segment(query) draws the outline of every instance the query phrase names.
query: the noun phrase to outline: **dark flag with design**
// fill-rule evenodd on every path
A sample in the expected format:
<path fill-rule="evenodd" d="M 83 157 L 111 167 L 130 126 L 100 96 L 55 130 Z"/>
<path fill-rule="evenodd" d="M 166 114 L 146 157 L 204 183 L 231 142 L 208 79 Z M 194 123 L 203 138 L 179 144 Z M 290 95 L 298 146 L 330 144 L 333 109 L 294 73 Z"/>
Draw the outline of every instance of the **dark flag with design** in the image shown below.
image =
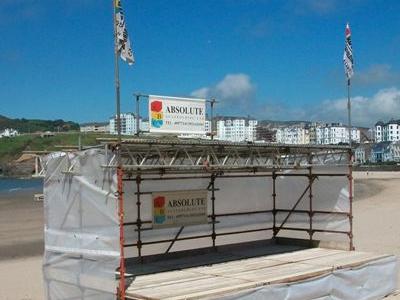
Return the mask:
<path fill-rule="evenodd" d="M 346 76 L 349 82 L 354 73 L 353 68 L 354 64 L 353 57 L 353 53 L 351 39 L 351 33 L 350 28 L 348 23 L 346 24 L 345 35 L 345 46 L 343 59 L 344 63 L 344 67 Z"/>
<path fill-rule="evenodd" d="M 128 34 L 126 27 L 124 15 L 121 4 L 121 0 L 114 0 L 115 6 L 114 5 L 115 13 L 115 31 L 117 48 L 121 58 L 125 61 L 130 65 L 134 63 L 134 56 L 132 51 Z"/>

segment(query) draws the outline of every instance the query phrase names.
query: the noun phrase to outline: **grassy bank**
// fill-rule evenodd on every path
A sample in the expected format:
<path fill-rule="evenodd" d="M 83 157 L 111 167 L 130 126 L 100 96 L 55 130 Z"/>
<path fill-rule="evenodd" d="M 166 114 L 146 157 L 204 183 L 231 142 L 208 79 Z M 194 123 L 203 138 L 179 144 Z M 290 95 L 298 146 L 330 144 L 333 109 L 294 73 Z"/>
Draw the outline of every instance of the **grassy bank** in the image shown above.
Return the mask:
<path fill-rule="evenodd" d="M 22 155 L 23 151 L 50 151 L 59 150 L 61 149 L 55 146 L 63 146 L 78 145 L 79 135 L 81 136 L 81 144 L 84 146 L 92 146 L 98 144 L 95 138 L 106 137 L 110 136 L 106 134 L 88 133 L 70 132 L 65 133 L 57 133 L 53 136 L 47 137 L 41 137 L 40 134 L 26 134 L 11 138 L 4 138 L 0 139 L 0 163 L 7 163 L 16 159 Z"/>

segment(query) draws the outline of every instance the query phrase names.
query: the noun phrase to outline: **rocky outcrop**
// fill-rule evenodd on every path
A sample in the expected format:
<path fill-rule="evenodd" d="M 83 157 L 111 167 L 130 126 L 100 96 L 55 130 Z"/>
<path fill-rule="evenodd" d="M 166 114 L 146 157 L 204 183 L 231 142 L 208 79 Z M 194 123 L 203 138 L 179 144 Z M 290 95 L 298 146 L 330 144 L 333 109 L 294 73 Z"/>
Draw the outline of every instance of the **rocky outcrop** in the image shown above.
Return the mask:
<path fill-rule="evenodd" d="M 27 154 L 23 154 L 21 157 L 14 161 L 7 163 L 3 163 L 0 167 L 1 172 L 4 176 L 17 177 L 26 176 L 30 176 L 34 173 L 35 169 L 35 158 L 33 155 Z"/>

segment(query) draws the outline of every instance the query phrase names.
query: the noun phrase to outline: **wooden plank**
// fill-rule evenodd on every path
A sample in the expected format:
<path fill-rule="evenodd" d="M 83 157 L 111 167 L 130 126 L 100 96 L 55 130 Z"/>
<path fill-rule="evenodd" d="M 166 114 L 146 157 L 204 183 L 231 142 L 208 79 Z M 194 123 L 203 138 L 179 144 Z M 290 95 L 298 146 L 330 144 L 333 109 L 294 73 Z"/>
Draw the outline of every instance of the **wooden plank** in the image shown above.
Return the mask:
<path fill-rule="evenodd" d="M 247 259 L 233 262 L 224 263 L 216 265 L 208 266 L 193 268 L 189 271 L 203 274 L 210 274 L 218 276 L 241 272 L 263 268 L 285 264 L 288 262 L 279 261 L 275 260 L 271 260 L 264 257 L 264 258 L 251 259 Z"/>
<path fill-rule="evenodd" d="M 330 255 L 339 253 L 348 252 L 348 251 L 317 248 L 312 248 L 310 249 L 302 250 L 293 252 L 274 255 L 269 256 L 268 259 L 289 262 L 300 262 L 319 257 L 331 256 Z"/>
<path fill-rule="evenodd" d="M 390 255 L 379 255 L 371 253 L 361 252 L 347 251 L 343 251 L 340 253 L 333 254 L 328 256 L 313 258 L 302 262 L 303 263 L 322 266 L 331 266 L 335 269 L 339 269 L 355 267 L 365 264 L 372 261 L 384 258 Z"/>
<path fill-rule="evenodd" d="M 163 285 L 154 289 L 153 287 L 138 289 L 132 293 L 128 288 L 127 293 L 128 296 L 134 296 L 143 295 L 146 297 L 157 299 L 163 299 L 176 298 L 187 299 L 187 295 L 200 292 L 213 292 L 211 291 L 222 289 L 222 288 L 239 286 L 246 283 L 250 286 L 255 285 L 251 282 L 244 280 L 232 278 L 218 277 L 209 277 L 211 278 L 200 279 L 194 282 L 183 282 L 170 285 Z"/>
<path fill-rule="evenodd" d="M 280 254 L 257 257 L 199 267 L 193 267 L 178 271 L 172 271 L 149 275 L 137 276 L 135 280 L 130 286 L 127 291 L 128 298 L 143 299 L 167 299 L 172 300 L 195 299 L 205 299 L 218 298 L 230 294 L 271 284 L 288 283 L 299 281 L 330 273 L 335 269 L 355 267 L 388 256 L 359 252 L 316 248 Z"/>
<path fill-rule="evenodd" d="M 245 289 L 252 288 L 272 283 L 290 282 L 304 279 L 320 275 L 332 271 L 330 267 L 317 266 L 297 263 L 292 263 L 281 266 L 267 267 L 260 269 L 244 272 L 240 272 L 228 275 L 231 277 L 219 276 L 204 278 L 191 277 L 190 280 L 180 281 L 169 281 L 163 284 L 157 286 L 157 282 L 143 287 L 134 289 L 128 288 L 127 295 L 144 295 L 151 298 L 158 299 L 163 299 L 172 297 L 172 299 L 190 299 L 202 296 L 222 295 L 228 293 Z M 180 272 L 186 274 L 189 272 Z"/>
<path fill-rule="evenodd" d="M 299 263 L 289 263 L 287 264 L 281 265 L 265 268 L 232 274 L 230 276 L 235 278 L 248 280 L 259 283 L 267 284 L 279 282 L 289 282 L 296 281 L 300 275 L 303 279 L 320 275 L 324 273 L 328 273 L 333 270 L 331 266 L 319 266 L 307 264 Z"/>
<path fill-rule="evenodd" d="M 217 299 L 224 296 L 234 294 L 245 290 L 254 289 L 258 287 L 257 283 L 249 282 L 245 282 L 247 283 L 240 284 L 233 286 L 225 286 L 218 289 L 209 290 L 205 290 L 189 294 L 176 296 L 167 298 L 165 299 L 169 300 L 187 300 L 204 299 L 202 300 L 209 299 Z"/>
<path fill-rule="evenodd" d="M 220 297 L 237 292 L 275 283 L 288 283 L 305 279 L 321 275 L 331 271 L 331 269 L 327 267 L 321 267 L 317 268 L 314 266 L 308 266 L 303 264 L 299 264 L 295 267 L 293 265 L 285 265 L 285 270 L 280 269 L 281 266 L 276 266 L 279 271 L 277 275 L 277 270 L 269 270 L 272 273 L 266 277 L 262 277 L 267 275 L 269 268 L 261 270 L 259 270 L 252 274 L 251 272 L 245 272 L 248 273 L 240 277 L 251 281 L 235 286 L 229 286 L 227 285 L 217 289 L 207 289 L 198 292 L 172 297 L 167 299 L 171 300 L 196 299 L 207 299 Z M 231 276 L 237 277 L 237 273 Z M 264 278 L 261 280 L 256 280 L 260 278 Z M 254 274 L 254 277 L 250 276 Z"/>
<path fill-rule="evenodd" d="M 129 291 L 133 291 L 144 288 L 149 288 L 156 287 L 184 282 L 195 281 L 201 279 L 210 278 L 214 276 L 184 271 L 174 271 L 172 272 L 168 272 L 151 275 L 137 276 L 128 288 Z"/>

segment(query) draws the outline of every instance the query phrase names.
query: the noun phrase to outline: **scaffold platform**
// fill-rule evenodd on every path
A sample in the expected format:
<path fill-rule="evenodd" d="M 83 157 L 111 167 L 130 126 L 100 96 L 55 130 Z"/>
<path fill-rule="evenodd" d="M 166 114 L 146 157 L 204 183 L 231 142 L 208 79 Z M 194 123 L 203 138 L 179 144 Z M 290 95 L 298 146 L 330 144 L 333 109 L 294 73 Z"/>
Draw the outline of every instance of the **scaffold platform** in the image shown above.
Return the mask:
<path fill-rule="evenodd" d="M 396 265 L 394 256 L 373 254 L 369 253 L 318 248 L 304 249 L 293 246 L 275 245 L 262 248 L 258 247 L 244 248 L 227 251 L 215 252 L 195 255 L 191 257 L 173 258 L 142 265 L 136 268 L 137 273 L 133 278 L 126 291 L 126 298 L 139 300 L 156 299 L 237 299 L 321 299 L 328 294 L 332 297 L 339 294 L 354 295 L 360 292 L 358 297 L 351 299 L 373 299 L 365 296 L 374 294 L 384 296 L 390 293 L 393 282 L 393 271 Z M 292 295 L 295 290 L 304 292 L 296 296 Z M 378 276 L 372 272 L 381 271 Z M 151 270 L 151 274 L 146 274 L 146 270 Z M 176 268 L 168 272 L 168 268 Z M 365 288 L 360 291 L 359 286 Z M 290 297 L 282 297 L 292 294 Z"/>

